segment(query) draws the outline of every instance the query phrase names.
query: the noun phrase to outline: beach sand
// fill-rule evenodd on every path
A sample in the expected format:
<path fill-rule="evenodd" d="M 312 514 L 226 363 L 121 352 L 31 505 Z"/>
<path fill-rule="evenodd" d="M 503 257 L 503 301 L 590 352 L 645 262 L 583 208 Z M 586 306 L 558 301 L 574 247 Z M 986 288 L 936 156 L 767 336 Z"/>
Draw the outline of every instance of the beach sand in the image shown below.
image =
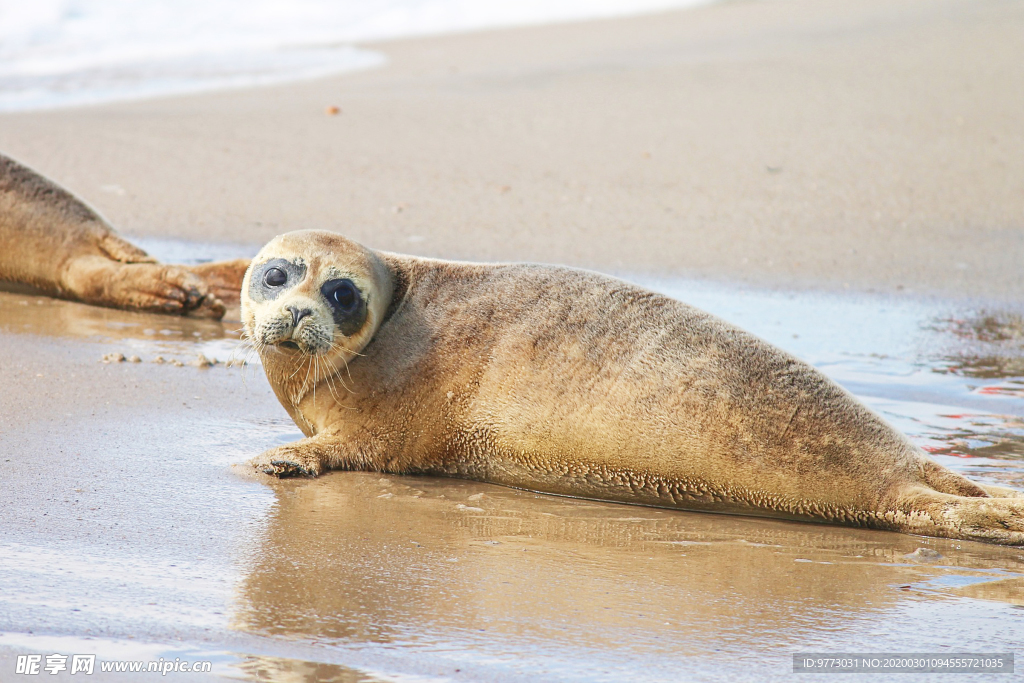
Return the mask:
<path fill-rule="evenodd" d="M 375 46 L 391 59 L 385 68 L 292 85 L 51 112 L 5 115 L 0 126 L 0 148 L 75 190 L 130 235 L 260 244 L 282 231 L 303 228 L 335 229 L 376 248 L 449 258 L 556 262 L 617 272 L 653 272 L 741 279 L 762 284 L 928 292 L 1016 300 L 1024 293 L 1024 68 L 1024 8 L 1014 3 L 959 0 L 779 0 L 768 2 L 734 2 L 655 16 L 404 41 Z"/>
<path fill-rule="evenodd" d="M 410 40 L 374 45 L 391 60 L 385 68 L 288 85 L 0 117 L 0 149 L 74 190 L 121 229 L 162 253 L 245 255 L 279 232 L 302 228 L 334 229 L 376 248 L 449 258 L 563 263 L 652 280 L 712 282 L 708 301 L 796 345 L 795 350 L 841 380 L 922 443 L 952 444 L 941 461 L 987 481 L 1024 487 L 1021 297 L 1024 289 L 1024 4 L 982 0 L 777 0 L 727 3 L 653 16 Z M 108 659 L 212 659 L 219 675 L 254 680 L 380 681 L 373 675 L 424 675 L 432 680 L 581 681 L 788 680 L 794 652 L 1009 650 L 1024 640 L 1024 556 L 1016 549 L 843 528 L 676 512 L 570 500 L 455 480 L 335 473 L 314 481 L 260 482 L 234 465 L 300 435 L 272 394 L 258 366 L 224 368 L 237 344 L 237 320 L 220 323 L 111 311 L 19 293 L 0 292 L 0 519 L 0 680 L 23 652 L 98 652 Z M 153 362 L 157 355 L 186 364 L 200 352 L 223 361 L 212 369 Z M 1003 313 L 954 314 L 964 299 Z M 140 356 L 142 363 L 99 362 L 108 352 Z M 941 302 L 924 314 L 899 312 L 925 299 Z"/>

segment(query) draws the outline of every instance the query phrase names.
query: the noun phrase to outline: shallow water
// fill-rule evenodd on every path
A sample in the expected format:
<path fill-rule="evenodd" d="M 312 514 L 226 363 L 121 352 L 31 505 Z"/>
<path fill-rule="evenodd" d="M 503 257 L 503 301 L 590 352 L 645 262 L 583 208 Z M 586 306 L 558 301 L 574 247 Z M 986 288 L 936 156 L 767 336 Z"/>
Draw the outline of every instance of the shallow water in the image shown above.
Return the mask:
<path fill-rule="evenodd" d="M 231 465 L 300 435 L 275 400 L 257 365 L 199 367 L 152 363 L 154 356 L 186 362 L 199 353 L 222 361 L 247 354 L 237 348 L 237 324 L 169 318 L 107 310 L 0 291 L 0 373 L 8 390 L 0 400 L 0 481 L 0 680 L 8 680 L 18 652 L 99 653 L 101 659 L 184 659 L 213 661 L 215 676 L 242 680 L 347 681 L 545 680 L 576 681 L 774 680 L 791 676 L 793 652 L 1008 652 L 1024 641 L 1024 550 L 845 528 L 653 509 L 567 499 L 455 480 L 335 472 L 316 480 L 261 483 Z M 946 464 L 979 480 L 1024 488 L 1024 319 L 1020 311 L 966 304 L 869 296 L 757 291 L 703 283 L 645 282 L 730 320 L 805 358 L 839 381 Z M 139 356 L 142 363 L 99 362 L 107 352 Z M 923 546 L 941 554 L 935 559 L 914 551 Z"/>

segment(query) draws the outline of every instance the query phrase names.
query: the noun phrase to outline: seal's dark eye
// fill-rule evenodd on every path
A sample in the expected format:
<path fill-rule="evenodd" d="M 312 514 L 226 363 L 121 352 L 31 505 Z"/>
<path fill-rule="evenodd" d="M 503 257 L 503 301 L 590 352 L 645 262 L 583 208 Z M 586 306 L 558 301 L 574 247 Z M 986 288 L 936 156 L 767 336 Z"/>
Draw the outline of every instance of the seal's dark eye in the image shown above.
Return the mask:
<path fill-rule="evenodd" d="M 352 287 L 348 286 L 348 287 L 343 286 L 335 290 L 333 294 L 334 301 L 342 308 L 350 308 L 357 298 Z"/>
<path fill-rule="evenodd" d="M 281 269 L 276 267 L 272 267 L 265 272 L 264 278 L 264 282 L 267 286 L 276 287 L 282 286 L 287 280 L 287 274 Z"/>
<path fill-rule="evenodd" d="M 361 300 L 358 288 L 348 279 L 327 281 L 321 288 L 322 293 L 332 306 L 339 311 L 346 314 L 355 312 L 358 308 Z"/>

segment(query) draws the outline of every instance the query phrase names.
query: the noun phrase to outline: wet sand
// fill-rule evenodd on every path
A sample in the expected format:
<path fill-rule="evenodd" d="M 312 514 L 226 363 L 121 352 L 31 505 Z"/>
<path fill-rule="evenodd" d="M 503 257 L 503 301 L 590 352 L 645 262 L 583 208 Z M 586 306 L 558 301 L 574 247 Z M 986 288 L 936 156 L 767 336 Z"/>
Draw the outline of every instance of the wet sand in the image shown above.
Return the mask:
<path fill-rule="evenodd" d="M 979 479 L 1024 489 L 1024 270 L 1024 141 L 1023 8 L 1000 2 L 779 2 L 727 4 L 661 16 L 410 41 L 377 46 L 393 60 L 386 69 L 282 87 L 0 117 L 0 148 L 74 189 L 157 255 L 184 259 L 244 255 L 279 231 L 302 227 L 335 228 L 378 248 L 457 258 L 556 261 L 625 274 L 705 307 L 804 357 L 848 387 L 944 463 Z M 213 660 L 216 677 L 250 680 L 317 680 L 588 681 L 779 680 L 791 677 L 793 652 L 1007 652 L 1024 640 L 1024 554 L 1022 550 L 869 531 L 576 501 L 454 480 L 334 473 L 315 481 L 260 482 L 236 466 L 266 448 L 300 437 L 256 366 L 224 367 L 237 348 L 237 320 L 218 323 L 117 312 L 0 290 L 0 520 L 0 680 L 6 680 L 19 652 L 97 652 L 105 658 Z M 141 363 L 100 362 L 109 353 L 140 356 Z M 200 353 L 222 361 L 212 367 L 186 365 Z"/>
<path fill-rule="evenodd" d="M 257 481 L 239 464 L 265 448 L 300 437 L 255 365 L 226 367 L 225 360 L 243 357 L 232 324 L 106 310 L 0 291 L 0 371 L 9 390 L 0 399 L 3 441 L 0 558 L 0 667 L 10 673 L 17 653 L 98 653 L 102 659 L 213 661 L 215 677 L 235 680 L 382 681 L 413 675 L 441 681 L 584 681 L 681 680 L 781 680 L 790 677 L 793 652 L 1008 652 L 1024 640 L 1024 553 L 1019 549 L 836 527 L 663 510 L 567 499 L 458 480 L 335 472 L 314 480 Z M 945 304 L 741 290 L 675 280 L 657 286 L 728 317 L 810 360 L 850 387 L 944 463 L 977 479 L 1024 489 L 1024 382 L 1019 309 L 988 318 Z M 219 362 L 210 368 L 187 364 L 198 352 Z M 101 362 L 107 354 L 138 355 L 141 362 Z M 879 313 L 857 324 L 861 309 Z"/>

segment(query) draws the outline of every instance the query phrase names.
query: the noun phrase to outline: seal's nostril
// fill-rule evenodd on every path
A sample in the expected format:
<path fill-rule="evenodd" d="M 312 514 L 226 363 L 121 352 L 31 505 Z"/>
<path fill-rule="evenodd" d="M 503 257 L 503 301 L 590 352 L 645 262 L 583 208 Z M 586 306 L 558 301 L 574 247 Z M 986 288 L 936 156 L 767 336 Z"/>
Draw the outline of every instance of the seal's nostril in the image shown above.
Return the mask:
<path fill-rule="evenodd" d="M 287 306 L 286 309 L 292 313 L 293 327 L 296 327 L 301 319 L 311 314 L 312 313 L 311 309 L 299 309 L 295 307 L 291 306 Z"/>

